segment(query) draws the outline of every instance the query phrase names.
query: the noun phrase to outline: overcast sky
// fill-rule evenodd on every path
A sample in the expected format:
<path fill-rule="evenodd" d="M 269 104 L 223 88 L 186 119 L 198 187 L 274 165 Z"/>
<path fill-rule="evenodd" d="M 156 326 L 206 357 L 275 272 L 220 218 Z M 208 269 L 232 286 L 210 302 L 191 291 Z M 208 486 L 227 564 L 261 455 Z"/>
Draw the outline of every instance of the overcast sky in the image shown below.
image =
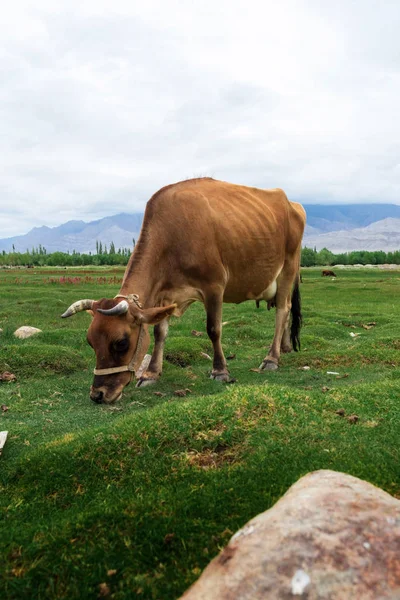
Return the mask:
<path fill-rule="evenodd" d="M 52 1 L 13 2 L 3 5 L 0 26 L 0 238 L 21 234 L 38 225 L 54 226 L 71 219 L 91 220 L 120 212 L 141 212 L 147 200 L 160 186 L 189 177 L 203 175 L 260 187 L 282 187 L 291 199 L 316 203 L 378 202 L 400 203 L 400 4 L 399 0 L 203 0 Z"/>

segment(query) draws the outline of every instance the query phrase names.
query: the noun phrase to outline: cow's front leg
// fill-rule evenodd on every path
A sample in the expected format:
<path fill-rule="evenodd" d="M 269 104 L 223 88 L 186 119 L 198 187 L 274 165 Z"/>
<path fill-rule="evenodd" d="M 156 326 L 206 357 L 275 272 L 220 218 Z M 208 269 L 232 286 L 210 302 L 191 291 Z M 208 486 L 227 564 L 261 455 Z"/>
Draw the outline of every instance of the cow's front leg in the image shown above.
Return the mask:
<path fill-rule="evenodd" d="M 222 328 L 222 294 L 215 294 L 208 296 L 205 303 L 207 315 L 207 333 L 213 345 L 213 367 L 211 377 L 213 379 L 221 381 L 230 381 L 231 379 L 229 372 L 227 368 L 226 362 L 222 348 L 221 340 Z"/>
<path fill-rule="evenodd" d="M 169 325 L 168 319 L 165 319 L 154 326 L 154 334 L 155 344 L 150 363 L 147 369 L 138 380 L 136 387 L 142 387 L 156 383 L 162 373 L 163 357 L 164 345 L 168 333 Z"/>

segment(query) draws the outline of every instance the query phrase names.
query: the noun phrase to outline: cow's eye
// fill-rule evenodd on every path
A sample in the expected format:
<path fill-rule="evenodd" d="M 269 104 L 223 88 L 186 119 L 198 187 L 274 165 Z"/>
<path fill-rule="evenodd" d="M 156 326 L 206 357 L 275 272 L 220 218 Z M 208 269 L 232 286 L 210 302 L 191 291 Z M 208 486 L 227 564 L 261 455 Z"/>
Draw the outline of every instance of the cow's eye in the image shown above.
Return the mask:
<path fill-rule="evenodd" d="M 117 352 L 121 352 L 122 353 L 127 351 L 129 347 L 129 339 L 125 338 L 122 339 L 115 342 L 114 343 L 114 348 Z"/>

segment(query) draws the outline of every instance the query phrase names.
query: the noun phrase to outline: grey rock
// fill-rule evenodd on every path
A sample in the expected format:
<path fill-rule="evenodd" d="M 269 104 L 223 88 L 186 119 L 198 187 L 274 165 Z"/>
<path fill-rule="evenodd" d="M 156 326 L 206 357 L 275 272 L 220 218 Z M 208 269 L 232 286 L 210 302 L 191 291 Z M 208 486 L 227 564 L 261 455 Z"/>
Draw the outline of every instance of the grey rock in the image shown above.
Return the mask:
<path fill-rule="evenodd" d="M 312 600 L 379 600 L 400 598 L 400 501 L 369 483 L 343 473 L 324 470 L 311 473 L 302 478 L 269 510 L 255 517 L 233 536 L 227 546 L 206 568 L 201 576 L 181 598 L 185 600 L 283 600 L 299 596 Z"/>
<path fill-rule="evenodd" d="M 27 326 L 23 326 L 19 328 L 14 332 L 14 336 L 20 339 L 25 339 L 31 337 L 31 336 L 41 332 L 42 330 L 35 327 Z"/>

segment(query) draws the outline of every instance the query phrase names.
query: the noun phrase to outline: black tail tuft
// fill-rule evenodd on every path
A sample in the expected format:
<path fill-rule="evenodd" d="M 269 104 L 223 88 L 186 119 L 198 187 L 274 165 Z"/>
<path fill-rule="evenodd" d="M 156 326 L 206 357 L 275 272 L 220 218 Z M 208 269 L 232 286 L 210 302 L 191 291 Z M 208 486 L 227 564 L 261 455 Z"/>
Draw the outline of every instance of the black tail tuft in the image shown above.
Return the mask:
<path fill-rule="evenodd" d="M 294 350 L 297 351 L 300 349 L 300 331 L 302 324 L 301 304 L 301 300 L 299 286 L 299 278 L 297 278 L 293 291 L 291 301 L 292 304 L 291 309 L 291 330 L 290 332 L 291 342 Z"/>

